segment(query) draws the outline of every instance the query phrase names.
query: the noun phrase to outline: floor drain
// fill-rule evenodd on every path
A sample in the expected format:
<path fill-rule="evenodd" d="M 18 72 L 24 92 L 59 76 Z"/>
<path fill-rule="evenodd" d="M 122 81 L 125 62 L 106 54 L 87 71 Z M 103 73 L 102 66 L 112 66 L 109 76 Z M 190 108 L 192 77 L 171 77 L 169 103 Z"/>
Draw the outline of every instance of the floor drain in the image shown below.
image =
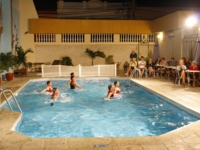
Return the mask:
<path fill-rule="evenodd" d="M 94 148 L 105 148 L 110 146 L 107 144 L 96 144 L 95 143 Z"/>

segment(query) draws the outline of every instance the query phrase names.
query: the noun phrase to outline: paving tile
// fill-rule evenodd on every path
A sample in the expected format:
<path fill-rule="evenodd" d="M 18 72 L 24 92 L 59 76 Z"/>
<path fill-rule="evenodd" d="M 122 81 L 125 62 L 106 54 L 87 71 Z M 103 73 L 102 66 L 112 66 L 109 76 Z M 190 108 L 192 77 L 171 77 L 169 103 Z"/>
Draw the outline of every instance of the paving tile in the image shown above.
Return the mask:
<path fill-rule="evenodd" d="M 188 144 L 189 147 L 194 150 L 200 150 L 200 144 Z"/>
<path fill-rule="evenodd" d="M 143 150 L 142 146 L 136 145 L 132 145 L 128 146 L 118 146 L 119 150 Z"/>
<path fill-rule="evenodd" d="M 166 146 L 168 150 L 192 150 L 192 148 L 185 144 L 165 144 L 165 146 Z"/>
<path fill-rule="evenodd" d="M 189 143 L 189 144 L 193 143 L 197 143 L 195 144 L 200 143 L 200 137 L 195 134 L 194 134 L 192 135 L 191 135 L 187 137 L 182 139 L 185 143 Z"/>
<path fill-rule="evenodd" d="M 144 150 L 169 150 L 164 146 L 166 145 L 141 145 L 143 149 Z"/>
<path fill-rule="evenodd" d="M 47 145 L 45 148 L 45 150 L 70 150 L 69 146 L 65 145 L 66 146 L 60 145 Z"/>

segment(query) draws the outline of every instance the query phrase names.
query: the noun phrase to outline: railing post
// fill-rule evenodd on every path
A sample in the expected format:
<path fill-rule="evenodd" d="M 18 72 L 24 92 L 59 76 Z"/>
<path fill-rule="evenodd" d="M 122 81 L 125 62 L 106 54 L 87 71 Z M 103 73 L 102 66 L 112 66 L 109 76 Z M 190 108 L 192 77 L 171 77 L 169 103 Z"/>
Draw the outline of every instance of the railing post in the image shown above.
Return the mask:
<path fill-rule="evenodd" d="M 116 76 L 116 64 L 114 64 L 114 76 Z"/>
<path fill-rule="evenodd" d="M 59 78 L 61 75 L 61 65 L 57 65 L 59 66 Z"/>
<path fill-rule="evenodd" d="M 100 65 L 98 65 L 98 76 L 100 76 L 100 70 L 101 72 L 100 68 Z"/>
<path fill-rule="evenodd" d="M 81 65 L 80 64 L 78 65 L 79 77 L 81 77 Z"/>
<path fill-rule="evenodd" d="M 44 77 L 44 65 L 42 63 L 42 77 Z"/>

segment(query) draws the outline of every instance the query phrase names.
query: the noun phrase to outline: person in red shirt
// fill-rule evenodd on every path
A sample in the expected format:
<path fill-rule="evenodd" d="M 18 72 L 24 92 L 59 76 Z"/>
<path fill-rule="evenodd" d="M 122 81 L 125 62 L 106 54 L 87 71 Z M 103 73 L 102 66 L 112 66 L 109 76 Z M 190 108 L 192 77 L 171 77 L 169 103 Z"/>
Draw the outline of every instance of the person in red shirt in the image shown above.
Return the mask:
<path fill-rule="evenodd" d="M 54 101 L 56 101 L 58 97 L 59 92 L 58 88 L 53 88 L 53 95 L 52 93 L 51 97 L 53 100 Z M 51 105 L 52 107 L 54 105 L 52 101 Z"/>
<path fill-rule="evenodd" d="M 51 81 L 47 81 L 47 85 L 45 89 L 44 89 L 39 93 L 47 92 L 52 93 L 53 92 L 52 83 Z"/>
<path fill-rule="evenodd" d="M 192 61 L 191 66 L 190 64 L 189 70 L 198 70 L 198 66 L 196 62 L 197 61 Z"/>

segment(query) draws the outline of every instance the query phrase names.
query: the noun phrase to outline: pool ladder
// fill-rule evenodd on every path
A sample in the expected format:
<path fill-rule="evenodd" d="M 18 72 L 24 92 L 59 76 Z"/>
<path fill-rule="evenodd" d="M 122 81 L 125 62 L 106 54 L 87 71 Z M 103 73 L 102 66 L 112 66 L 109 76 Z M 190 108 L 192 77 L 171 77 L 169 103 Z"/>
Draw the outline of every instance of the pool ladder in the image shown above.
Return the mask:
<path fill-rule="evenodd" d="M 22 113 L 22 111 L 13 93 L 11 90 L 7 89 L 0 88 L 0 105 L 1 103 L 1 98 L 3 93 L 3 97 L 4 96 L 7 103 L 11 110 L 13 110 L 6 95 L 5 93 L 7 92 L 10 93 L 14 101 L 21 113 Z"/>

